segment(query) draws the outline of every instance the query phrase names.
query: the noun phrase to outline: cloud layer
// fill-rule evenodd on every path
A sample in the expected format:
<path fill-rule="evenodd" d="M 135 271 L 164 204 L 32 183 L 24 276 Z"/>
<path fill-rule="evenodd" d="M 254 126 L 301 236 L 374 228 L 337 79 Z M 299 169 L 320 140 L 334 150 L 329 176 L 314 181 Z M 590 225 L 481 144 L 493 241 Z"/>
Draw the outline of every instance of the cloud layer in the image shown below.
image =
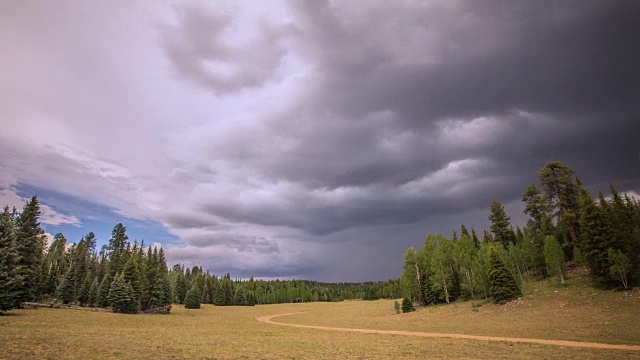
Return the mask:
<path fill-rule="evenodd" d="M 328 280 L 373 280 L 399 275 L 401 254 L 407 246 L 419 244 L 427 233 L 450 230 L 463 222 L 480 230 L 487 227 L 488 206 L 493 199 L 508 204 L 513 220 L 523 219 L 518 201 L 525 186 L 535 180 L 535 171 L 551 159 L 565 161 L 595 191 L 614 181 L 622 191 L 640 191 L 639 107 L 640 73 L 634 69 L 639 61 L 637 5 L 625 1 L 548 3 L 481 1 L 369 1 L 354 3 L 327 1 L 277 2 L 268 7 L 250 2 L 193 2 L 154 6 L 111 4 L 99 7 L 75 2 L 55 3 L 21 1 L 0 4 L 0 45 L 12 55 L 0 60 L 9 80 L 0 85 L 0 116 L 3 128 L 0 157 L 3 198 L 11 197 L 19 183 L 39 187 L 109 207 L 124 217 L 159 222 L 182 242 L 166 245 L 169 259 L 239 276 L 300 277 Z M 53 212 L 57 204 L 46 204 L 51 210 L 50 222 L 79 226 L 84 222 L 80 215 Z"/>

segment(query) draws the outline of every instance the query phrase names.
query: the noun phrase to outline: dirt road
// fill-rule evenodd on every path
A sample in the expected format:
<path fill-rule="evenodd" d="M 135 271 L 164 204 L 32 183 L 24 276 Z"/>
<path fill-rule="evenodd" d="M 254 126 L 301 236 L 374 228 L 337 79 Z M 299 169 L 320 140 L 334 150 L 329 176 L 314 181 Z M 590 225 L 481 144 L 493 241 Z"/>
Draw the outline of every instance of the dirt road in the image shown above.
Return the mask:
<path fill-rule="evenodd" d="M 488 336 L 457 334 L 449 334 L 422 332 L 387 330 L 348 328 L 293 324 L 273 321 L 274 318 L 303 313 L 301 312 L 279 314 L 262 316 L 257 318 L 258 321 L 270 324 L 310 329 L 317 329 L 321 330 L 375 334 L 396 335 L 435 338 L 443 338 L 464 339 L 484 341 L 490 341 L 539 344 L 557 346 L 588 348 L 609 349 L 633 351 L 640 351 L 640 345 L 623 345 L 602 343 L 562 340 L 537 339 L 525 338 L 515 338 Z"/>

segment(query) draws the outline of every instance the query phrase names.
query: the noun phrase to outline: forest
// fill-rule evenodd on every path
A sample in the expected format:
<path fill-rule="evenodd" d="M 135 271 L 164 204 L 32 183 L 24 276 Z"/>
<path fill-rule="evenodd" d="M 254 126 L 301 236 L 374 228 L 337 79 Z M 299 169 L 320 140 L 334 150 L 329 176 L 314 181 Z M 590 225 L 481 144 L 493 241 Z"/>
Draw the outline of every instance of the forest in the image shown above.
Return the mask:
<path fill-rule="evenodd" d="M 494 201 L 490 207 L 490 227 L 480 238 L 475 229 L 468 230 L 464 225 L 449 238 L 441 234 L 428 234 L 422 248 L 406 250 L 401 278 L 386 281 L 357 283 L 326 283 L 303 280 L 232 279 L 229 273 L 219 277 L 197 266 L 190 268 L 177 264 L 169 268 L 162 247 L 145 247 L 144 242 L 130 242 L 124 225 L 116 224 L 107 243 L 98 251 L 95 233 L 89 232 L 76 243 L 69 243 L 62 233 L 56 234 L 48 248 L 39 222 L 40 208 L 37 197 L 30 198 L 21 212 L 6 206 L 0 215 L 0 313 L 34 302 L 101 308 L 123 313 L 168 313 L 172 304 L 183 304 L 187 308 L 199 308 L 201 304 L 228 306 L 326 301 L 392 299 L 403 297 L 403 311 L 412 311 L 414 303 L 429 305 L 463 299 L 492 299 L 500 304 L 521 296 L 523 282 L 530 279 L 556 277 L 564 284 L 566 265 L 587 267 L 596 285 L 606 289 L 626 289 L 640 283 L 640 202 L 632 197 L 618 193 L 611 184 L 609 197 L 600 192 L 595 200 L 568 165 L 555 161 L 545 165 L 538 173 L 539 185 L 532 184 L 523 192 L 524 211 L 529 217 L 526 225 L 513 227 L 503 205 Z"/>
<path fill-rule="evenodd" d="M 448 238 L 441 234 L 429 234 L 421 248 L 405 250 L 401 283 L 405 302 L 417 302 L 423 305 L 446 303 L 459 299 L 492 299 L 500 304 L 521 296 L 523 282 L 530 279 L 555 277 L 564 285 L 566 266 L 582 266 L 587 268 L 595 285 L 605 289 L 627 289 L 640 283 L 640 202 L 626 194 L 621 196 L 611 184 L 609 197 L 600 192 L 595 200 L 570 167 L 558 160 L 546 164 L 537 174 L 539 185 L 531 184 L 523 191 L 524 212 L 529 218 L 524 228 L 513 227 L 503 205 L 494 201 L 490 207 L 490 230 L 484 230 L 481 239 L 474 229 L 469 230 L 463 225 Z"/>
<path fill-rule="evenodd" d="M 201 303 L 222 306 L 249 306 L 260 304 L 324 301 L 328 302 L 355 299 L 399 298 L 401 292 L 399 280 L 361 283 L 325 283 L 303 280 L 277 280 L 231 279 L 230 273 L 217 278 L 200 267 L 186 268 L 178 263 L 169 270 L 163 249 L 156 247 L 145 247 L 144 243 L 130 242 L 124 225 L 118 224 L 114 227 L 109 242 L 97 250 L 97 239 L 92 231 L 75 243 L 69 243 L 63 234 L 57 233 L 50 245 L 46 248 L 44 232 L 39 223 L 40 209 L 36 196 L 26 203 L 22 212 L 6 207 L 0 215 L 0 313 L 23 306 L 26 302 L 35 302 L 111 309 L 113 312 L 130 313 L 146 312 L 169 313 L 172 304 L 183 304 L 188 308 L 199 308 Z"/>

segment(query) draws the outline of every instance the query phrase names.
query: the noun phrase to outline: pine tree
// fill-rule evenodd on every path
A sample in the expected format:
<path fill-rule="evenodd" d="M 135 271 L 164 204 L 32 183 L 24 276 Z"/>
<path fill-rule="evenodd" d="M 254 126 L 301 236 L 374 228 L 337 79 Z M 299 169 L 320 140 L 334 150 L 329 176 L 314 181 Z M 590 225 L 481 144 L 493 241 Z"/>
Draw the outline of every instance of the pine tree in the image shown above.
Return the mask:
<path fill-rule="evenodd" d="M 136 256 L 131 256 L 126 263 L 122 273 L 125 281 L 132 287 L 134 300 L 140 305 L 140 300 L 142 291 L 141 286 L 141 278 L 140 269 L 137 260 Z"/>
<path fill-rule="evenodd" d="M 490 249 L 490 261 L 491 267 L 489 273 L 490 285 L 490 293 L 496 303 L 503 304 L 521 295 L 520 291 L 514 278 L 498 255 L 495 249 Z"/>
<path fill-rule="evenodd" d="M 173 295 L 169 279 L 169 278 L 166 274 L 162 277 L 162 286 L 163 292 L 161 293 L 159 305 L 162 306 L 168 306 L 172 304 Z"/>
<path fill-rule="evenodd" d="M 255 306 L 257 302 L 256 299 L 255 292 L 252 290 L 250 290 L 247 296 L 246 301 L 246 306 Z"/>
<path fill-rule="evenodd" d="M 226 286 L 225 283 L 225 279 L 223 278 L 220 282 L 220 288 L 215 292 L 213 301 L 214 305 L 218 306 L 222 306 L 229 305 L 226 303 L 224 287 Z"/>
<path fill-rule="evenodd" d="M 556 213 L 558 228 L 567 232 L 571 246 L 576 246 L 580 243 L 579 222 L 579 212 L 578 199 L 579 187 L 577 181 L 574 177 L 575 173 L 569 166 L 559 161 L 553 161 L 546 164 L 538 173 L 538 178 L 541 184 L 546 202 L 552 209 L 556 209 Z"/>
<path fill-rule="evenodd" d="M 505 249 L 509 247 L 509 243 L 515 242 L 515 239 L 513 235 L 513 230 L 511 229 L 510 218 L 506 213 L 502 204 L 498 202 L 494 201 L 490 207 L 490 212 L 489 219 L 491 222 L 491 231 L 494 235 L 494 240 L 498 243 L 502 244 Z"/>
<path fill-rule="evenodd" d="M 81 285 L 77 294 L 77 300 L 82 306 L 86 306 L 90 305 L 90 295 L 91 287 L 94 278 L 92 272 L 87 272 L 86 276 Z"/>
<path fill-rule="evenodd" d="M 44 245 L 43 238 L 43 231 L 40 227 L 38 220 L 41 214 L 39 203 L 35 195 L 26 204 L 22 212 L 16 219 L 16 228 L 17 232 L 16 241 L 19 258 L 19 263 L 18 270 L 23 279 L 23 284 L 19 291 L 19 302 L 33 301 L 38 294 L 38 288 L 40 283 L 41 265 Z"/>
<path fill-rule="evenodd" d="M 193 282 L 193 284 L 191 288 L 187 293 L 184 300 L 184 304 L 185 308 L 190 309 L 199 309 L 201 305 L 200 301 L 200 297 L 201 297 L 199 289 L 196 282 Z"/>
<path fill-rule="evenodd" d="M 233 305 L 238 306 L 245 306 L 246 302 L 245 298 L 244 293 L 241 289 L 237 289 L 235 292 L 233 303 Z"/>
<path fill-rule="evenodd" d="M 182 272 L 179 272 L 177 278 L 175 294 L 176 298 L 176 302 L 179 304 L 183 304 L 187 291 L 187 284 L 186 279 Z"/>
<path fill-rule="evenodd" d="M 75 281 L 76 277 L 72 270 L 68 271 L 63 280 L 57 291 L 57 295 L 58 299 L 62 301 L 65 304 L 74 303 L 76 296 L 75 290 L 76 286 Z"/>
<path fill-rule="evenodd" d="M 98 278 L 94 277 L 90 287 L 89 294 L 88 303 L 90 307 L 94 307 L 96 306 L 98 291 L 99 285 Z"/>
<path fill-rule="evenodd" d="M 582 230 L 581 243 L 582 254 L 586 263 L 590 270 L 592 276 L 597 283 L 602 286 L 606 286 L 610 285 L 610 265 L 608 257 L 608 250 L 610 247 L 610 239 L 607 235 L 607 225 L 603 213 L 605 204 L 597 206 L 588 191 L 582 186 L 579 191 L 580 219 L 580 226 Z"/>
<path fill-rule="evenodd" d="M 22 277 L 18 271 L 19 257 L 16 241 L 16 236 L 13 218 L 13 213 L 9 211 L 9 207 L 5 207 L 2 213 L 0 213 L 0 313 L 16 308 L 19 304 L 20 294 L 20 290 L 22 287 Z"/>
<path fill-rule="evenodd" d="M 404 296 L 402 300 L 402 312 L 405 313 L 412 312 L 416 310 L 411 299 L 407 296 Z"/>
<path fill-rule="evenodd" d="M 550 221 L 552 217 L 550 205 L 549 207 L 544 196 L 538 188 L 533 184 L 531 184 L 522 195 L 522 201 L 525 202 L 525 208 L 523 212 L 529 216 L 527 223 L 527 227 L 536 233 L 551 231 L 551 225 Z M 542 248 L 543 244 L 537 244 Z"/>
<path fill-rule="evenodd" d="M 109 241 L 107 248 L 110 252 L 109 254 L 110 260 L 110 273 L 112 277 L 117 273 L 121 272 L 126 262 L 126 258 L 127 248 L 129 247 L 128 236 L 126 233 L 126 227 L 119 223 L 112 229 L 112 235 Z"/>
<path fill-rule="evenodd" d="M 113 312 L 120 313 L 137 313 L 139 310 L 139 304 L 136 299 L 134 291 L 131 285 L 125 279 L 123 273 L 117 274 L 110 286 L 108 298 L 110 304 Z"/>
<path fill-rule="evenodd" d="M 234 304 L 234 295 L 235 291 L 234 286 L 229 273 L 227 273 L 224 277 L 223 279 L 222 290 L 224 300 L 224 304 L 229 306 Z"/>
<path fill-rule="evenodd" d="M 108 272 L 102 279 L 98 288 L 96 299 L 96 307 L 109 307 L 109 301 L 108 296 L 111 283 Z"/>
<path fill-rule="evenodd" d="M 53 295 L 59 286 L 67 272 L 68 268 L 68 263 L 65 251 L 67 241 L 63 234 L 57 233 L 47 252 L 42 265 L 42 277 L 41 288 L 42 294 Z"/>
<path fill-rule="evenodd" d="M 461 224 L 461 236 L 466 236 L 464 235 L 471 237 L 471 236 L 468 231 L 465 225 L 463 224 Z"/>

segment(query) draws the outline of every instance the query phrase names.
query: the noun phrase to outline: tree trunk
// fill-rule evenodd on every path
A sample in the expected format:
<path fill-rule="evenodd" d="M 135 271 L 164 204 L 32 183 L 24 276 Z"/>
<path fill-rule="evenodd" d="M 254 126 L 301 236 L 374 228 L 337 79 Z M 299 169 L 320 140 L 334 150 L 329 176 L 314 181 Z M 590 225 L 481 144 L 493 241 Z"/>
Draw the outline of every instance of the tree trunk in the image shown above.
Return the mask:
<path fill-rule="evenodd" d="M 449 294 L 448 292 L 446 280 L 444 280 L 443 283 L 443 285 L 445 293 L 445 299 L 447 304 L 449 304 L 450 303 Z"/>

